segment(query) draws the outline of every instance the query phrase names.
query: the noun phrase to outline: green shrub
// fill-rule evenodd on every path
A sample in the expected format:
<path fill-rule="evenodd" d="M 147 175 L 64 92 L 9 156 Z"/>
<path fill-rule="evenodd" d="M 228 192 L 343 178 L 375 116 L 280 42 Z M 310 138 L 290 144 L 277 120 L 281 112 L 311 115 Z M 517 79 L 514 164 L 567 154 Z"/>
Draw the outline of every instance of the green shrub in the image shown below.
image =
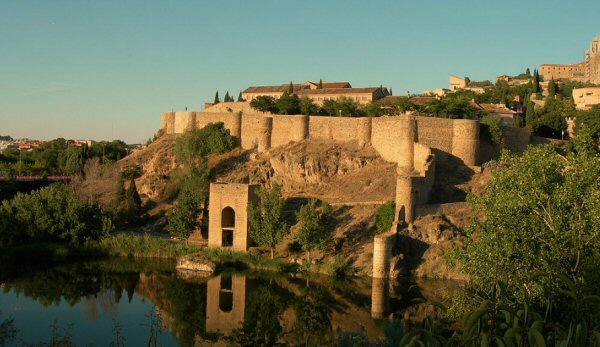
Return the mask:
<path fill-rule="evenodd" d="M 487 135 L 490 139 L 493 144 L 498 145 L 502 143 L 503 136 L 502 125 L 501 119 L 497 117 L 488 115 L 482 118 L 481 122 L 482 128 L 482 132 L 484 136 Z"/>
<path fill-rule="evenodd" d="M 211 154 L 219 154 L 224 153 L 232 149 L 236 146 L 236 139 L 231 135 L 229 130 L 225 128 L 221 121 L 216 123 L 211 123 L 200 129 L 193 129 L 189 130 L 180 138 L 176 141 L 175 148 L 175 154 L 178 162 L 189 167 L 195 167 L 198 161 L 204 159 Z"/>
<path fill-rule="evenodd" d="M 10 245 L 42 241 L 58 241 L 79 244 L 86 240 L 99 238 L 106 232 L 105 227 L 109 225 L 98 204 L 90 202 L 81 202 L 73 191 L 67 186 L 63 184 L 54 184 L 28 194 L 19 193 L 10 201 L 5 200 L 0 207 L 0 245 Z"/>
<path fill-rule="evenodd" d="M 375 215 L 375 226 L 377 234 L 382 233 L 389 231 L 394 221 L 395 217 L 395 202 L 389 202 L 379 207 Z"/>

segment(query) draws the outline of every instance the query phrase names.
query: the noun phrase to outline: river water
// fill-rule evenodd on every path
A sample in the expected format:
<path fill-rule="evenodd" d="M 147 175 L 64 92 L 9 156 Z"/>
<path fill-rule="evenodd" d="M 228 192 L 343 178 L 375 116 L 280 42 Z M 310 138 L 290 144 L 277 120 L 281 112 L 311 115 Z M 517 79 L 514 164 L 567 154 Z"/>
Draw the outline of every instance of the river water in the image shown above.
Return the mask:
<path fill-rule="evenodd" d="M 86 261 L 54 266 L 17 264 L 0 264 L 0 346 L 51 345 L 62 341 L 64 346 L 171 346 L 256 344 L 261 341 L 268 344 L 276 342 L 291 345 L 329 345 L 343 332 L 363 332 L 371 341 L 384 338 L 387 327 L 402 319 L 422 319 L 431 308 L 425 303 L 416 304 L 414 298 L 436 296 L 455 287 L 451 282 L 421 282 L 417 285 L 410 280 L 392 283 L 383 280 L 361 279 L 337 281 L 325 276 L 287 276 L 265 273 L 226 271 L 214 276 L 203 278 L 175 271 L 173 261 L 118 258 L 93 261 Z"/>

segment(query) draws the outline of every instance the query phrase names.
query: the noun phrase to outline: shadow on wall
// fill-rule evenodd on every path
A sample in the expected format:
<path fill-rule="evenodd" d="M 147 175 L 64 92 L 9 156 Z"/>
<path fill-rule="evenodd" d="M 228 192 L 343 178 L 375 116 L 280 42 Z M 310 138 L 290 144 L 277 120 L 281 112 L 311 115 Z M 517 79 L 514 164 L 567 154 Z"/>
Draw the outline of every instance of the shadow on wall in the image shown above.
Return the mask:
<path fill-rule="evenodd" d="M 429 203 L 444 203 L 466 201 L 467 192 L 459 188 L 458 185 L 469 181 L 476 172 L 465 164 L 461 159 L 449 153 L 436 149 L 432 149 L 436 159 L 436 172 L 434 184 L 430 196 Z"/>

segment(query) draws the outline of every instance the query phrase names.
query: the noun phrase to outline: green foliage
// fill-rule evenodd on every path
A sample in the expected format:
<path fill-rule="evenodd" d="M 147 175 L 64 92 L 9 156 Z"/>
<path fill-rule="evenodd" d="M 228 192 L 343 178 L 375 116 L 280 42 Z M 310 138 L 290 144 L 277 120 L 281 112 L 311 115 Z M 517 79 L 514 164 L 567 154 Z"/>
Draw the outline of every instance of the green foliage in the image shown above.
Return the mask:
<path fill-rule="evenodd" d="M 482 197 L 469 199 L 477 211 L 486 217 L 473 222 L 468 233 L 474 238 L 467 243 L 463 261 L 465 270 L 473 279 L 472 283 L 480 295 L 491 297 L 496 283 L 505 283 L 510 290 L 507 295 L 510 300 L 538 303 L 548 295 L 555 299 L 561 297 L 558 278 L 562 276 L 572 279 L 578 288 L 594 286 L 600 288 L 597 276 L 588 270 L 598 265 L 599 258 L 596 250 L 600 245 L 600 183 L 597 176 L 600 171 L 600 157 L 593 149 L 569 153 L 563 157 L 550 146 L 529 147 L 522 157 L 504 153 L 500 159 L 501 169 L 495 172 Z"/>
<path fill-rule="evenodd" d="M 4 150 L 0 156 L 0 170 L 30 175 L 81 175 L 87 161 L 96 158 L 100 158 L 103 162 L 107 163 L 116 161 L 126 156 L 128 152 L 127 146 L 124 142 L 117 140 L 110 142 L 103 141 L 95 144 L 90 147 L 86 145 L 77 147 L 69 146 L 66 140 L 62 138 L 59 138 L 42 144 L 37 148 L 26 151 L 20 151 L 15 148 L 8 148 Z"/>
<path fill-rule="evenodd" d="M 322 110 L 326 115 L 333 116 L 348 116 L 352 117 L 357 116 L 362 116 L 363 112 L 358 103 L 351 99 L 346 97 L 341 97 L 336 100 L 325 100 L 323 103 Z"/>
<path fill-rule="evenodd" d="M 216 123 L 211 123 L 200 129 L 190 129 L 181 137 L 177 141 L 175 145 L 175 154 L 178 162 L 189 167 L 195 167 L 210 154 L 219 154 L 224 153 L 232 149 L 236 146 L 236 142 L 235 137 L 231 136 L 229 130 L 225 128 L 221 121 Z"/>
<path fill-rule="evenodd" d="M 0 324 L 0 346 L 4 346 L 8 343 L 12 342 L 17 336 L 18 330 L 15 326 L 13 318 L 8 318 L 3 320 Z"/>
<path fill-rule="evenodd" d="M 489 115 L 487 115 L 482 118 L 481 123 L 483 131 L 488 134 L 493 144 L 498 145 L 502 144 L 503 136 L 502 123 L 501 118 Z"/>
<path fill-rule="evenodd" d="M 133 225 L 138 224 L 143 213 L 143 210 L 140 197 L 136 187 L 135 180 L 131 177 L 127 190 L 124 189 L 124 183 L 121 177 L 118 182 L 116 199 L 114 203 L 113 214 L 115 223 L 122 225 Z"/>
<path fill-rule="evenodd" d="M 275 184 L 270 192 L 262 187 L 258 190 L 257 195 L 259 200 L 258 204 L 249 204 L 248 207 L 249 230 L 251 239 L 261 246 L 266 246 L 270 247 L 272 260 L 274 257 L 274 247 L 289 233 L 290 229 L 288 224 L 284 218 L 284 207 L 285 201 L 281 195 L 281 187 Z"/>
<path fill-rule="evenodd" d="M 300 101 L 297 95 L 293 94 L 289 94 L 288 92 L 284 92 L 279 99 L 275 100 L 275 106 L 279 114 L 292 115 L 300 113 Z"/>
<path fill-rule="evenodd" d="M 213 103 L 216 104 L 220 103 L 219 95 L 218 90 L 217 90 L 215 95 Z"/>
<path fill-rule="evenodd" d="M 395 217 L 395 202 L 391 201 L 379 207 L 375 215 L 375 228 L 377 233 L 383 233 L 389 231 L 394 221 Z"/>
<path fill-rule="evenodd" d="M 78 200 L 77 195 L 67 186 L 63 184 L 54 184 L 28 194 L 19 193 L 10 201 L 5 200 L 0 207 L 0 246 L 28 243 L 38 241 L 58 241 L 79 244 L 87 240 L 100 238 L 105 232 L 104 227 L 108 225 L 106 218 L 97 204 L 90 202 L 85 203 Z"/>
<path fill-rule="evenodd" d="M 275 103 L 275 99 L 273 98 L 274 97 L 261 95 L 250 101 L 250 107 L 258 111 L 263 112 L 274 113 L 278 111 L 278 109 Z"/>
<path fill-rule="evenodd" d="M 425 113 L 438 117 L 454 119 L 473 119 L 477 118 L 478 112 L 471 104 L 467 94 L 454 93 L 442 99 L 433 101 L 425 106 Z"/>
<path fill-rule="evenodd" d="M 308 203 L 300 208 L 297 214 L 297 218 L 299 226 L 297 238 L 298 242 L 302 245 L 303 249 L 308 252 L 308 259 L 310 262 L 310 251 L 317 249 L 323 250 L 331 245 L 336 225 L 336 220 L 331 207 L 328 203 L 324 202 L 318 208 L 316 199 L 310 199 Z"/>
<path fill-rule="evenodd" d="M 329 265 L 327 269 L 327 273 L 328 275 L 339 279 L 343 278 L 347 278 L 357 276 L 360 272 L 362 270 L 353 266 L 354 261 L 355 260 L 351 258 L 347 259 L 342 256 L 337 255 L 335 258 L 334 262 Z"/>
<path fill-rule="evenodd" d="M 600 105 L 594 105 L 591 110 L 587 111 L 578 111 L 576 118 L 576 132 L 579 133 L 581 132 L 581 128 L 585 126 L 591 132 L 591 136 L 595 139 L 600 138 Z"/>
<path fill-rule="evenodd" d="M 557 138 L 561 138 L 561 132 L 566 129 L 566 117 L 573 117 L 576 113 L 575 107 L 572 100 L 559 100 L 549 97 L 545 101 L 545 106 L 538 112 L 536 112 L 536 119 L 534 123 L 534 127 L 540 136 Z"/>
<path fill-rule="evenodd" d="M 307 97 L 303 97 L 299 99 L 299 108 L 300 114 L 305 115 L 315 115 L 319 113 L 319 107 L 313 103 L 312 99 L 311 99 Z"/>
<path fill-rule="evenodd" d="M 188 187 L 185 187 L 180 193 L 175 206 L 170 210 L 167 216 L 167 222 L 166 230 L 172 235 L 187 239 L 192 234 L 195 229 L 199 227 L 198 218 L 200 211 L 200 196 L 197 191 Z"/>
<path fill-rule="evenodd" d="M 244 101 L 243 97 L 242 96 L 242 92 L 240 91 L 238 95 L 237 100 L 239 102 Z"/>

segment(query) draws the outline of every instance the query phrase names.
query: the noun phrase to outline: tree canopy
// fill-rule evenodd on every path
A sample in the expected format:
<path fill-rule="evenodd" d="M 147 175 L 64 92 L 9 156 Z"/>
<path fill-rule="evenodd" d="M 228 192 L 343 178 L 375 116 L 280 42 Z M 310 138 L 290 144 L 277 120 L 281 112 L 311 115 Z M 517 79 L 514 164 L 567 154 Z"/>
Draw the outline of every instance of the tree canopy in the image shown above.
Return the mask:
<path fill-rule="evenodd" d="M 251 239 L 261 246 L 269 246 L 271 253 L 271 258 L 274 258 L 274 248 L 289 232 L 290 228 L 284 217 L 284 207 L 285 201 L 281 195 L 281 187 L 278 185 L 274 185 L 272 190 L 268 190 L 264 188 L 260 188 L 257 193 L 259 199 L 258 204 L 248 204 L 248 215 L 250 230 L 250 235 Z"/>
<path fill-rule="evenodd" d="M 570 279 L 584 292 L 598 294 L 599 280 L 597 269 L 600 264 L 600 183 L 597 176 L 600 171 L 600 156 L 590 144 L 589 135 L 584 134 L 576 140 L 573 150 L 562 156 L 551 145 L 529 147 L 522 156 L 503 153 L 492 179 L 482 197 L 471 197 L 470 201 L 482 218 L 476 220 L 469 229 L 472 240 L 467 243 L 464 258 L 464 268 L 481 294 L 488 297 L 492 296 L 498 283 L 502 283 L 510 289 L 510 299 L 538 303 L 548 297 L 560 297 L 560 275 Z"/>

